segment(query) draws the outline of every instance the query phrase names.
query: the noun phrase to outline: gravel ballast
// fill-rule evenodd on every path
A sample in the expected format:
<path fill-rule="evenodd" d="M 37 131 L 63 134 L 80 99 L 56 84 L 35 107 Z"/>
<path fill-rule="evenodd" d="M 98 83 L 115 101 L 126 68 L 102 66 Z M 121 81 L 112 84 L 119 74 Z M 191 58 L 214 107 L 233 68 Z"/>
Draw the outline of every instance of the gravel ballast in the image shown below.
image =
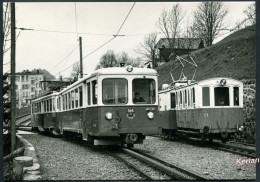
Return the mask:
<path fill-rule="evenodd" d="M 37 135 L 23 135 L 23 137 L 33 144 L 38 155 L 39 162 L 41 166 L 41 171 L 43 180 L 140 180 L 141 178 L 138 174 L 134 172 L 123 164 L 107 154 L 97 149 L 91 148 L 93 147 L 88 147 L 83 144 L 76 143 L 71 141 L 65 141 L 61 138 L 57 138 L 48 136 Z"/>
<path fill-rule="evenodd" d="M 249 163 L 245 164 L 240 164 L 243 159 L 247 159 L 249 158 L 226 152 L 203 147 L 196 146 L 174 141 L 168 141 L 161 138 L 155 137 L 146 137 L 146 139 L 142 145 L 135 145 L 135 148 L 148 152 L 152 155 L 166 161 L 177 165 L 191 171 L 201 175 L 208 179 L 223 180 L 225 179 L 230 180 L 234 179 L 236 180 L 251 179 L 256 180 L 256 164 Z"/>
<path fill-rule="evenodd" d="M 34 146 L 40 163 L 43 180 L 141 180 L 140 176 L 132 170 L 128 168 L 122 163 L 116 160 L 109 155 L 96 148 L 90 147 L 78 142 L 69 141 L 65 141 L 61 138 L 57 138 L 49 136 L 36 135 L 21 135 L 26 139 Z M 135 148 L 141 150 L 161 159 L 201 175 L 208 179 L 222 180 L 227 179 L 229 180 L 256 179 L 256 164 L 237 164 L 237 160 L 248 159 L 241 156 L 204 147 L 200 147 L 179 142 L 169 141 L 156 137 L 147 137 L 142 144 L 135 145 Z"/>

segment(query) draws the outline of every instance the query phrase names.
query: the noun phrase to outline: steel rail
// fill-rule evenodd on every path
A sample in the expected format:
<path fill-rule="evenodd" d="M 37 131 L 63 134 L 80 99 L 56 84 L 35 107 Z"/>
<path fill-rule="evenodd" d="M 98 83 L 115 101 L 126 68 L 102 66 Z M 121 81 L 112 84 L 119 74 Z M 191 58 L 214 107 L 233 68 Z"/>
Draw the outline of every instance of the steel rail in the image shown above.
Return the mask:
<path fill-rule="evenodd" d="M 200 140 L 196 138 L 190 138 L 189 140 L 185 140 L 177 141 L 175 142 L 179 142 L 192 145 L 206 147 L 213 149 L 227 152 L 243 156 L 248 157 L 254 158 L 256 154 L 256 153 L 255 149 L 251 149 L 243 147 L 236 146 L 227 144 L 224 144 L 216 142 L 203 144 L 197 142 L 200 142 Z"/>
<path fill-rule="evenodd" d="M 144 178 L 148 180 L 154 180 L 150 175 L 146 173 L 138 167 L 132 164 L 128 161 L 118 155 L 117 155 L 114 153 L 110 152 L 106 150 L 104 151 L 116 159 L 123 162 L 125 164 L 129 167 L 133 169 L 138 173 Z"/>
<path fill-rule="evenodd" d="M 135 149 L 128 149 L 122 148 L 122 150 L 128 154 L 133 156 L 141 160 L 159 170 L 164 172 L 168 175 L 176 179 L 181 180 L 207 180 L 207 179 L 195 173 L 184 169 L 172 164 L 170 164 L 157 158 L 150 155 L 142 152 Z"/>

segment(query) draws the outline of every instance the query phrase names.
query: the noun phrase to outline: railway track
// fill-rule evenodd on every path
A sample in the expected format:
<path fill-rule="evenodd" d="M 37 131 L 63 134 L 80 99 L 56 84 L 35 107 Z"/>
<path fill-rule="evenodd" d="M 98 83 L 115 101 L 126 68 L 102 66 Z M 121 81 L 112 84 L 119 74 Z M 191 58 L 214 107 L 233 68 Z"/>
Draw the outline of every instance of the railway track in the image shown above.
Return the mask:
<path fill-rule="evenodd" d="M 135 149 L 131 149 L 121 148 L 120 150 L 111 152 L 112 151 L 105 151 L 115 158 L 123 162 L 128 166 L 133 169 L 143 177 L 143 179 L 148 180 L 169 180 L 173 179 L 180 180 L 206 180 L 205 178 L 199 175 L 186 170 L 172 164 L 166 162 L 147 154 Z"/>
<path fill-rule="evenodd" d="M 188 140 L 183 140 L 180 142 L 197 146 L 199 146 L 211 148 L 217 150 L 228 152 L 239 155 L 247 157 L 254 158 L 256 157 L 256 152 L 255 148 L 247 146 L 237 146 L 233 145 L 236 143 L 232 142 L 232 144 L 224 144 L 217 142 L 201 144 L 199 139 L 195 138 L 191 138 Z M 171 139 L 166 139 L 169 140 Z"/>
<path fill-rule="evenodd" d="M 215 145 L 213 144 L 211 144 L 208 146 L 214 149 L 220 150 L 228 152 L 235 154 L 236 154 L 247 157 L 254 158 L 256 157 L 256 150 L 251 148 L 243 147 L 236 146 L 227 144 L 216 143 Z"/>

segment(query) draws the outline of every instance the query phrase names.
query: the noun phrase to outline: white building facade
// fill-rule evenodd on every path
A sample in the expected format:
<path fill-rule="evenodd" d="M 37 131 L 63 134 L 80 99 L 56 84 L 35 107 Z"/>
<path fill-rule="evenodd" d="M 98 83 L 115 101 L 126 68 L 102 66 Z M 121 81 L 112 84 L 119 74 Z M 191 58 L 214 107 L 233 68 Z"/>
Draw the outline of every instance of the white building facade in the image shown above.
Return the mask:
<path fill-rule="evenodd" d="M 29 106 L 30 104 L 31 99 L 32 99 L 38 95 L 43 92 L 43 88 L 40 82 L 44 80 L 44 76 L 43 73 L 39 73 L 38 71 L 36 72 L 24 71 L 22 72 L 16 73 L 16 77 L 15 81 L 16 87 L 16 100 L 17 108 L 20 108 Z M 9 73 L 7 81 L 8 81 L 9 85 L 11 81 L 11 76 Z"/>

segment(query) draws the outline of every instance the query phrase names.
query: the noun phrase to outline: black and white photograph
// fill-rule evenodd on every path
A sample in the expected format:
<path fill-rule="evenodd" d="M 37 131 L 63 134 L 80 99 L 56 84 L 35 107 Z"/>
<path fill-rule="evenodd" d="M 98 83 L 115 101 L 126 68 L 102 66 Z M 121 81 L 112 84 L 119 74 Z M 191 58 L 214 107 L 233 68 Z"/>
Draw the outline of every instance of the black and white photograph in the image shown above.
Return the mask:
<path fill-rule="evenodd" d="M 256 180 L 260 159 L 256 151 L 257 140 L 256 103 L 256 47 L 257 43 L 256 18 L 256 1 L 160 1 L 142 2 L 128 1 L 121 2 L 91 1 L 80 2 L 4 1 L 2 5 L 2 94 L 3 164 L 1 168 L 4 181 L 89 180 L 159 181 Z"/>

